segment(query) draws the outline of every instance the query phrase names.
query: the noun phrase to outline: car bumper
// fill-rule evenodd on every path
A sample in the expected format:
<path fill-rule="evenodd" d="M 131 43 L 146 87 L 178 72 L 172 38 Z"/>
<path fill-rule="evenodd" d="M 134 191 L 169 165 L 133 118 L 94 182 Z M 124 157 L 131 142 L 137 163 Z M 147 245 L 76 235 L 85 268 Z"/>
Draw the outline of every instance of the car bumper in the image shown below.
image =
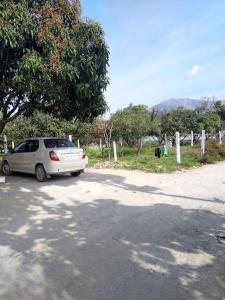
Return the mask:
<path fill-rule="evenodd" d="M 46 167 L 45 166 L 46 173 L 50 175 L 62 173 L 70 173 L 82 170 L 84 170 L 86 166 L 86 162 L 84 161 L 83 161 L 79 163 L 61 163 L 55 162 L 51 164 Z"/>

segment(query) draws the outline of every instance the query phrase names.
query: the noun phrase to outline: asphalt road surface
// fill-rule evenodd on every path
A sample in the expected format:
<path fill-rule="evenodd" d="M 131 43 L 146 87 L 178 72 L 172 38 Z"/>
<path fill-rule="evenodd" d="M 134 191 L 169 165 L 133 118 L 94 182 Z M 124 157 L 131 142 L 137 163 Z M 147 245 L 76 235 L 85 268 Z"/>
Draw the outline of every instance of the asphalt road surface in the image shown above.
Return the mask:
<path fill-rule="evenodd" d="M 0 300 L 70 300 L 74 299 L 83 300 L 158 300 L 195 299 L 220 300 L 225 299 L 225 228 L 225 163 L 220 163 L 215 165 L 205 166 L 198 169 L 170 174 L 151 174 L 135 171 L 89 169 L 77 179 L 67 176 L 58 176 L 45 183 L 38 183 L 33 176 L 15 175 L 7 179 L 7 184 L 0 186 Z"/>

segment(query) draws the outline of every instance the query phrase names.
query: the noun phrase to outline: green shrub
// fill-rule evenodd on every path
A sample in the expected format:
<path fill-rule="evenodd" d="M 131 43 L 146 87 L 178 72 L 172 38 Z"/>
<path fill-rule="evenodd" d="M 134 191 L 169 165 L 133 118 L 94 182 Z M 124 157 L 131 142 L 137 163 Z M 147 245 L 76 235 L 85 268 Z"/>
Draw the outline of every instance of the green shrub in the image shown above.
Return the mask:
<path fill-rule="evenodd" d="M 199 163 L 206 164 L 211 164 L 215 162 L 215 160 L 214 156 L 211 155 L 207 153 L 205 153 L 204 156 L 201 157 L 199 161 L 201 162 Z"/>
<path fill-rule="evenodd" d="M 218 151 L 220 156 L 222 156 L 220 157 L 224 159 L 225 157 L 225 144 L 224 143 L 220 145 L 219 146 L 219 151 Z"/>
<path fill-rule="evenodd" d="M 210 164 L 223 159 L 225 158 L 225 144 L 223 144 L 219 145 L 216 140 L 211 140 L 206 142 L 206 152 L 204 156 L 200 158 L 200 163 L 205 163 Z"/>

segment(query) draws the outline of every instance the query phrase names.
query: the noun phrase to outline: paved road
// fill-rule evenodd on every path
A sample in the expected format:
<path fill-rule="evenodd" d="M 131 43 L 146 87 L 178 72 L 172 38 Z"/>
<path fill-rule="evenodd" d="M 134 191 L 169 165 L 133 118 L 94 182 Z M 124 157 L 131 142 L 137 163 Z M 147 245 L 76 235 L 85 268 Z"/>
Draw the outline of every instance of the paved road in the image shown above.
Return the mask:
<path fill-rule="evenodd" d="M 55 178 L 43 184 L 39 183 L 31 176 L 14 176 L 9 178 L 7 184 L 0 186 L 0 299 L 9 300 L 69 300 L 74 299 L 89 300 L 154 300 L 199 299 L 218 300 L 225 299 L 225 245 L 222 239 L 216 238 L 217 235 L 225 234 L 225 163 L 207 166 L 195 170 L 170 174 L 146 174 L 141 172 L 116 170 L 89 170 L 78 178 L 66 176 Z"/>

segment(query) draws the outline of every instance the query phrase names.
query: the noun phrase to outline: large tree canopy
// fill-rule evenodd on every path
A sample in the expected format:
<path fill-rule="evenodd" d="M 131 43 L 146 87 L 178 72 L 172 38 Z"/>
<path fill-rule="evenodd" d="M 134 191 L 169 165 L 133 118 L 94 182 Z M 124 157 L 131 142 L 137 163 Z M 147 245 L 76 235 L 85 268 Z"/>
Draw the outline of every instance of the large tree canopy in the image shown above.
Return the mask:
<path fill-rule="evenodd" d="M 1 0 L 0 7 L 0 134 L 7 123 L 22 113 L 30 113 L 37 109 L 51 113 L 58 117 L 69 118 L 76 117 L 83 121 L 89 121 L 103 113 L 107 108 L 103 93 L 108 83 L 107 72 L 109 53 L 104 38 L 104 32 L 99 24 L 90 20 L 84 20 L 81 16 L 80 1 L 54 0 L 44 0 L 40 1 L 28 0 Z"/>

